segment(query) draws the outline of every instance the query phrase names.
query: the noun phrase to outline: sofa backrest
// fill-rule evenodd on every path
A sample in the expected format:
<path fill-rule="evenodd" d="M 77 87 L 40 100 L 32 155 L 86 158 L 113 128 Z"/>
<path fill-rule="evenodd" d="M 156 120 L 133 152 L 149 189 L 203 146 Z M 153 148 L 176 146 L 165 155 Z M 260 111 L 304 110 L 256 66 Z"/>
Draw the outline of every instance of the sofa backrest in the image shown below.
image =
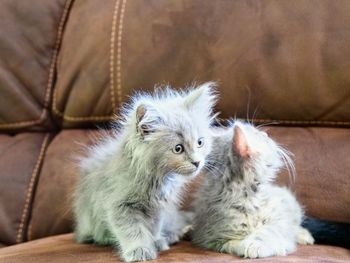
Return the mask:
<path fill-rule="evenodd" d="M 215 79 L 220 85 L 221 98 L 218 108 L 223 117 L 234 116 L 245 118 L 249 106 L 249 116 L 259 122 L 276 121 L 281 124 L 294 125 L 350 126 L 349 75 L 350 6 L 344 1 L 304 1 L 294 2 L 270 0 L 266 1 L 174 1 L 134 1 L 94 0 L 46 1 L 34 0 L 30 4 L 19 1 L 5 1 L 2 5 L 0 48 L 0 84 L 1 88 L 0 107 L 0 131 L 17 131 L 24 128 L 37 129 L 41 127 L 81 127 L 110 120 L 135 89 L 153 90 L 154 85 L 168 84 L 179 87 Z M 54 124 L 50 124 L 50 119 L 54 119 Z"/>
<path fill-rule="evenodd" d="M 223 118 L 230 117 L 249 118 L 258 123 L 273 123 L 281 127 L 271 128 L 270 133 L 295 153 L 298 176 L 294 188 L 310 215 L 343 222 L 350 222 L 350 204 L 349 191 L 350 163 L 346 159 L 350 152 L 350 26 L 350 6 L 347 1 L 280 1 L 276 0 L 258 1 L 215 1 L 205 0 L 172 1 L 142 0 L 133 1 L 121 0 L 33 0 L 29 2 L 14 0 L 6 0 L 1 4 L 0 17 L 0 130 L 0 243 L 11 244 L 72 230 L 72 216 L 67 201 L 78 174 L 69 156 L 76 154 L 76 142 L 89 143 L 91 131 L 87 130 L 113 119 L 119 108 L 135 90 L 152 90 L 155 84 L 182 87 L 210 80 L 218 81 L 221 97 L 217 108 Z M 286 183 L 287 175 L 280 179 Z"/>

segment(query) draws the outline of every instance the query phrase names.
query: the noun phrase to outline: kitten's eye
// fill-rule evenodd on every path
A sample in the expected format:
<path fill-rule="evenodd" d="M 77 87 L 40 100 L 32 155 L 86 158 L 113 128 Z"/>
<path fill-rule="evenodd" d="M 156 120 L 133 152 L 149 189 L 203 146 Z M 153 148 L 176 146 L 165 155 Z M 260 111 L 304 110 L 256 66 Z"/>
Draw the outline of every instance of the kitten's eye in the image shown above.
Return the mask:
<path fill-rule="evenodd" d="M 176 154 L 182 154 L 180 153 L 184 152 L 184 146 L 182 144 L 178 144 L 173 148 L 173 152 Z"/>
<path fill-rule="evenodd" d="M 200 138 L 199 138 L 197 142 L 198 146 L 198 147 L 202 147 L 204 144 L 204 138 L 202 137 Z"/>

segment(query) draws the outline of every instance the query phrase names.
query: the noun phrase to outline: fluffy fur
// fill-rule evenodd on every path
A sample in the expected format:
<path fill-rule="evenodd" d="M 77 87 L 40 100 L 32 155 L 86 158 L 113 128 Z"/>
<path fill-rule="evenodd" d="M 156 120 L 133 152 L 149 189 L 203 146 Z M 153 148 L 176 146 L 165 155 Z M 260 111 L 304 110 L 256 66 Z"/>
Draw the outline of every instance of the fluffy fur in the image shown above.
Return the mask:
<path fill-rule="evenodd" d="M 93 242 L 103 245 L 112 245 L 118 247 L 121 257 L 126 261 L 140 261 L 153 259 L 157 258 L 157 251 L 166 250 L 182 236 L 186 218 L 179 211 L 179 205 L 181 201 L 181 194 L 185 184 L 193 178 L 204 165 L 206 157 L 211 149 L 210 125 L 212 118 L 212 108 L 216 100 L 213 90 L 213 83 L 207 83 L 194 90 L 177 92 L 169 88 L 156 91 L 154 95 L 146 94 L 139 94 L 132 98 L 132 103 L 125 109 L 121 120 L 115 124 L 120 129 L 89 150 L 88 156 L 82 159 L 80 165 L 81 174 L 80 181 L 76 190 L 74 207 L 76 223 L 75 234 L 78 242 Z"/>
<path fill-rule="evenodd" d="M 296 243 L 303 244 L 310 244 L 314 242 L 310 233 L 301 226 L 303 215 L 303 210 L 292 193 L 288 189 L 276 186 L 273 183 L 280 169 L 286 165 L 294 175 L 294 166 L 289 153 L 272 140 L 265 132 L 261 131 L 249 124 L 237 121 L 228 128 L 222 128 L 214 130 L 213 149 L 207 161 L 206 181 L 197 198 L 193 232 L 193 242 L 200 246 L 221 252 L 235 254 L 249 258 L 258 258 L 272 256 L 283 256 L 296 250 Z"/>

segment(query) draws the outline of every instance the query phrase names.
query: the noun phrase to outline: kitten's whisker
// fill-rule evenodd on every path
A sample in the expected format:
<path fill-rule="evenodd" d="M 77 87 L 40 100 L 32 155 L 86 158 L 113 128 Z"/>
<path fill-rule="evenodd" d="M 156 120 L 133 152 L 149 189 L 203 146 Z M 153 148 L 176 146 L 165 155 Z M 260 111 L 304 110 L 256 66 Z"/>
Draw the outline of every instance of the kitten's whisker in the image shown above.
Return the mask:
<path fill-rule="evenodd" d="M 216 174 L 218 173 L 220 175 L 224 176 L 224 173 L 216 167 L 212 165 L 208 164 L 206 164 L 205 167 L 206 168 L 210 171 Z"/>
<path fill-rule="evenodd" d="M 259 129 L 266 126 L 274 125 L 278 125 L 280 123 L 277 121 L 271 121 L 273 122 L 268 122 L 257 125 L 256 127 Z"/>
<path fill-rule="evenodd" d="M 248 100 L 246 112 L 246 119 L 249 124 L 251 124 L 249 118 L 250 105 L 251 97 L 251 91 L 249 87 L 250 86 L 246 86 L 246 88 L 248 92 Z"/>
<path fill-rule="evenodd" d="M 254 111 L 253 113 L 252 120 L 254 121 L 255 118 L 258 110 L 259 106 L 257 106 Z"/>
<path fill-rule="evenodd" d="M 289 151 L 280 146 L 278 148 L 278 152 L 283 160 L 284 163 L 289 175 L 290 180 L 294 183 L 295 182 L 296 172 L 295 166 L 293 161 L 291 157 L 292 153 Z"/>
<path fill-rule="evenodd" d="M 209 164 L 213 163 L 223 165 L 224 163 L 219 161 L 215 159 L 212 159 L 208 158 L 207 157 L 206 162 L 209 162 Z"/>

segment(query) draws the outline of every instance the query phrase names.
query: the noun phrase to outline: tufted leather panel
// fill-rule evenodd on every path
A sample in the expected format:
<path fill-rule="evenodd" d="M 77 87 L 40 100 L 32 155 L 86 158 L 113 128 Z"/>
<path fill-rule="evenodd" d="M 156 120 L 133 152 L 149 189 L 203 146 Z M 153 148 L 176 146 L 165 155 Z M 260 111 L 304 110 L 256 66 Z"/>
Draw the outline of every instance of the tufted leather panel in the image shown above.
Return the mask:
<path fill-rule="evenodd" d="M 12 0 L 1 0 L 0 17 L 1 17 L 0 24 L 1 31 L 0 38 L 0 131 L 14 131 L 25 128 L 33 130 L 53 128 L 49 112 L 51 96 L 55 77 L 55 65 L 60 39 L 60 32 L 59 28 L 63 26 L 65 15 L 64 11 L 66 0 L 47 1 L 43 0 L 24 1 Z"/>
<path fill-rule="evenodd" d="M 49 135 L 43 134 L 37 134 L 24 133 L 14 136 L 0 135 L 0 242 L 9 245 L 21 242 L 26 239 L 26 233 L 31 211 L 32 202 L 34 195 L 37 181 L 47 145 L 49 141 Z"/>
<path fill-rule="evenodd" d="M 83 145 L 89 145 L 97 132 L 90 130 L 70 130 L 62 132 L 55 137 L 48 148 L 46 157 L 42 169 L 35 197 L 33 204 L 31 221 L 30 221 L 27 235 L 29 240 L 56 234 L 61 233 L 66 233 L 72 231 L 73 222 L 72 207 L 72 196 L 77 178 L 78 172 L 76 162 L 77 157 L 83 154 L 84 150 Z"/>

